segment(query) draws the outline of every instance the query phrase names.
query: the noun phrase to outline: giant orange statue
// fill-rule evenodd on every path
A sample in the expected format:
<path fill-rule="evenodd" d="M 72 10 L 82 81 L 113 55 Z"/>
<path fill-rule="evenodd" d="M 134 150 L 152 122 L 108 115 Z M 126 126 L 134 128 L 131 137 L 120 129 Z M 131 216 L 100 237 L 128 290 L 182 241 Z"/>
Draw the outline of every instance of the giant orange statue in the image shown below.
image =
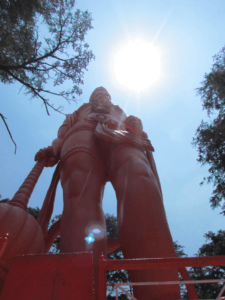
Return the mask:
<path fill-rule="evenodd" d="M 93 251 L 95 279 L 95 288 L 97 292 L 97 275 L 98 261 L 102 251 L 106 256 L 106 231 L 102 203 L 105 185 L 107 181 L 111 182 L 116 192 L 117 200 L 117 212 L 119 231 L 119 236 L 122 249 L 125 258 L 141 258 L 176 257 L 165 213 L 160 184 L 152 154 L 154 150 L 143 129 L 141 120 L 133 116 L 128 117 L 119 106 L 113 105 L 110 94 L 103 87 L 99 87 L 92 93 L 89 103 L 83 105 L 75 112 L 66 116 L 66 120 L 58 131 L 58 136 L 48 148 L 41 149 L 35 156 L 35 161 L 44 161 L 46 166 L 53 166 L 60 160 L 58 172 L 63 190 L 64 206 L 61 222 L 60 234 L 61 238 L 61 253 Z M 135 298 L 142 300 L 180 299 L 179 286 L 147 286 L 134 288 Z M 131 271 L 131 281 L 155 281 L 178 280 L 177 269 L 171 270 L 166 270 L 136 271 Z M 94 239 L 94 243 L 88 244 L 89 237 Z"/>

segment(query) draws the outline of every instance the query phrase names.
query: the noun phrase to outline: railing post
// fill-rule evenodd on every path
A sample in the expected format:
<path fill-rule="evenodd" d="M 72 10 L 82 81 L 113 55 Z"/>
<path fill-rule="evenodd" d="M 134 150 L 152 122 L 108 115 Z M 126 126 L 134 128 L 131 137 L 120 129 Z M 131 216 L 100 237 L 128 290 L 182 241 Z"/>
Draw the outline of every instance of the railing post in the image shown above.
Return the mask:
<path fill-rule="evenodd" d="M 99 286 L 98 290 L 99 296 L 99 300 L 106 300 L 106 270 L 104 261 L 105 261 L 104 255 L 105 254 L 101 253 L 100 260 L 99 260 L 98 279 L 98 286 Z"/>

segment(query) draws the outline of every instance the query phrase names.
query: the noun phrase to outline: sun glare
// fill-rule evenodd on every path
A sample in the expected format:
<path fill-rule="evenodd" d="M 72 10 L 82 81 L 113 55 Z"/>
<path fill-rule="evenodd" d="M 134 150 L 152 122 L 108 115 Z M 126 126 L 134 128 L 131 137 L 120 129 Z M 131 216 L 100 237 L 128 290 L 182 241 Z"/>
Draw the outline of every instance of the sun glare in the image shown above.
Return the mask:
<path fill-rule="evenodd" d="M 150 43 L 143 40 L 138 39 L 136 40 L 131 40 L 120 49 L 117 53 L 115 57 L 114 64 L 114 70 L 117 81 L 122 85 L 126 87 L 135 91 L 139 92 L 148 88 L 159 79 L 161 71 L 161 58 L 160 51 Z"/>

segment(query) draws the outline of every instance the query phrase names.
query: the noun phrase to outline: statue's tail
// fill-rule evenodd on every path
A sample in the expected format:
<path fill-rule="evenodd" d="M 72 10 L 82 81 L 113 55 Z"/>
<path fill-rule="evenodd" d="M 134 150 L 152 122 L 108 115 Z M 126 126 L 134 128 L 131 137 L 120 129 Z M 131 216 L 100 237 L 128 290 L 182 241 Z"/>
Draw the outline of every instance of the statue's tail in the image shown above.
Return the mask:
<path fill-rule="evenodd" d="M 44 161 L 39 161 L 41 162 L 37 162 L 23 183 L 12 199 L 8 202 L 11 205 L 19 207 L 26 211 L 27 211 L 27 207 L 30 197 L 37 182 L 41 174 L 44 167 Z"/>

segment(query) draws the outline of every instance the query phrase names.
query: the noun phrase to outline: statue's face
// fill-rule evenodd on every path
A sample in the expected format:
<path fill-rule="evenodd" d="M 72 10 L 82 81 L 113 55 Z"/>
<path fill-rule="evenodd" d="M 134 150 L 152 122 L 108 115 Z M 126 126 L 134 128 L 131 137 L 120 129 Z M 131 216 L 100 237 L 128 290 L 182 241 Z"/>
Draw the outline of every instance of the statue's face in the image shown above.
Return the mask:
<path fill-rule="evenodd" d="M 90 102 L 91 104 L 92 111 L 99 113 L 109 113 L 111 108 L 112 104 L 110 100 L 110 95 L 107 93 L 96 93 L 93 97 Z"/>

